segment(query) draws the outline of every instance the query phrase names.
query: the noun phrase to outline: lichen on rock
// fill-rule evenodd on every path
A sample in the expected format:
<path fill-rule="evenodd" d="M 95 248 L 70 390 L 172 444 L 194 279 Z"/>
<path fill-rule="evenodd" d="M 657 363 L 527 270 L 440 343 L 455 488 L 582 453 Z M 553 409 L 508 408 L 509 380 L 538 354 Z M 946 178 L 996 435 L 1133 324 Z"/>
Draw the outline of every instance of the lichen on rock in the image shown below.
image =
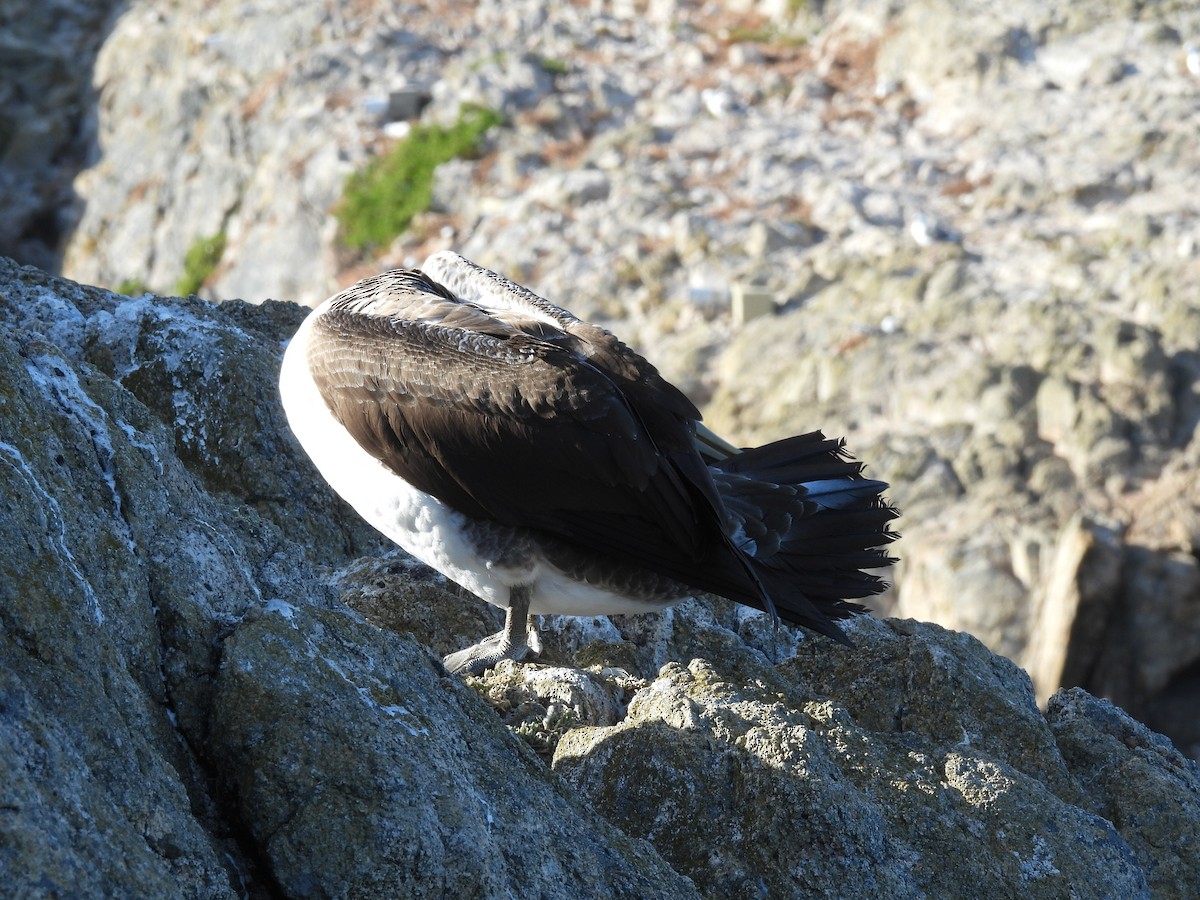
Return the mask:
<path fill-rule="evenodd" d="M 1151 895 L 1146 875 L 1125 831 L 1087 807 L 1080 786 L 1072 780 L 1023 675 L 969 638 L 914 623 L 865 623 L 852 630 L 856 650 L 803 645 L 797 660 L 775 667 L 738 665 L 727 672 L 719 660 L 667 665 L 652 684 L 632 698 L 627 719 L 613 727 L 572 730 L 559 742 L 553 765 L 606 816 L 651 842 L 708 896 L 791 895 L 800 887 L 815 896 L 1064 896 Z M 884 684 L 868 697 L 861 676 Z M 1144 840 L 1141 829 L 1128 829 L 1132 842 Z"/>

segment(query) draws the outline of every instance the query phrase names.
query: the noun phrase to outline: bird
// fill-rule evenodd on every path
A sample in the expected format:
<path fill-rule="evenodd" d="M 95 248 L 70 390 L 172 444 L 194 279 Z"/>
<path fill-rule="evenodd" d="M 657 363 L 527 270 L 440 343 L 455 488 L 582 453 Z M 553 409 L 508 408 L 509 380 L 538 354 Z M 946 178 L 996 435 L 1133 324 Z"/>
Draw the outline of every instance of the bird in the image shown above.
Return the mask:
<path fill-rule="evenodd" d="M 1182 53 L 1180 63 L 1181 70 L 1186 74 L 1195 77 L 1200 77 L 1200 47 L 1191 42 L 1185 42 L 1182 47 Z"/>
<path fill-rule="evenodd" d="M 393 269 L 365 278 L 313 308 L 287 345 L 280 372 L 280 394 L 289 426 L 323 478 L 371 525 L 416 558 L 506 613 L 503 631 L 443 658 L 449 671 L 477 675 L 504 659 L 529 660 L 542 650 L 533 616 L 639 613 L 662 609 L 700 592 L 715 594 L 849 645 L 837 621 L 868 610 L 854 601 L 879 593 L 888 586 L 875 571 L 896 562 L 887 554 L 898 510 L 882 496 L 887 484 L 867 477 L 841 441 L 815 431 L 740 450 L 704 426 L 696 405 L 611 332 L 581 319 L 519 284 L 450 251 L 441 251 L 416 268 Z"/>
<path fill-rule="evenodd" d="M 909 233 L 915 243 L 922 247 L 930 247 L 937 243 L 961 244 L 963 240 L 962 235 L 936 219 L 922 212 L 917 212 L 909 218 Z"/>

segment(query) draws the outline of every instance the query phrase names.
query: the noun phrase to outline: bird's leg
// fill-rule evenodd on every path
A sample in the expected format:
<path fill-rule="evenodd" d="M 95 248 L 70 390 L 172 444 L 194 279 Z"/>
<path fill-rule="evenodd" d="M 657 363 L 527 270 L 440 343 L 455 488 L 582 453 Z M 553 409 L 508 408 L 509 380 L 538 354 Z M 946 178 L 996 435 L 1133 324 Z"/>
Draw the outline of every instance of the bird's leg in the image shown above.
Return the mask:
<path fill-rule="evenodd" d="M 531 599 L 532 585 L 518 585 L 511 588 L 504 630 L 472 646 L 446 656 L 443 661 L 447 669 L 456 674 L 469 674 L 476 675 L 493 666 L 503 659 L 523 660 L 531 656 L 537 656 L 541 650 L 541 642 L 528 611 Z"/>
<path fill-rule="evenodd" d="M 526 644 L 528 649 L 528 653 L 531 658 L 536 658 L 540 656 L 542 652 L 543 646 L 535 621 L 535 616 L 529 614 L 526 618 Z"/>

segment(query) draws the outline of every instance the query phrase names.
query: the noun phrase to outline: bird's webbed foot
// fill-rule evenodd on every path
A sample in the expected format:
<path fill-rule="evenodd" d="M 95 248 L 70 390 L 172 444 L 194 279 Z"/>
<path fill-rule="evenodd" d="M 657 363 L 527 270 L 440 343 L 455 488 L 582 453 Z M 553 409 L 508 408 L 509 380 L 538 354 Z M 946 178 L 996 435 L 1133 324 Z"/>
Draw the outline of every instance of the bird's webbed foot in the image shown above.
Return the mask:
<path fill-rule="evenodd" d="M 512 588 L 504 629 L 471 646 L 447 655 L 443 660 L 445 667 L 454 674 L 478 675 L 505 659 L 520 661 L 537 657 L 541 653 L 542 645 L 532 619 L 528 614 L 529 588 Z"/>
<path fill-rule="evenodd" d="M 455 674 L 470 675 L 478 675 L 505 659 L 521 661 L 538 655 L 529 646 L 527 640 L 514 644 L 508 640 L 506 632 L 502 631 L 484 639 L 478 643 L 445 656 L 443 662 L 447 670 Z"/>

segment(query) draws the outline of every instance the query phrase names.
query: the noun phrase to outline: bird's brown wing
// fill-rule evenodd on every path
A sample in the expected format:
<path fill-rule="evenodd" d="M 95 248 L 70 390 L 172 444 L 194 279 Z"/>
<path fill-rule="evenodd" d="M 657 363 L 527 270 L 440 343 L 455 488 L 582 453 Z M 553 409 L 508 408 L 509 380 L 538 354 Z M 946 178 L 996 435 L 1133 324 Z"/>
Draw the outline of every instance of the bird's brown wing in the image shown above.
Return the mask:
<path fill-rule="evenodd" d="M 472 313 L 434 310 L 428 295 L 415 298 L 426 312 L 420 322 L 403 318 L 403 283 L 386 284 L 390 315 L 376 315 L 361 293 L 349 303 L 335 304 L 316 320 L 309 346 L 309 366 L 329 409 L 362 447 L 407 482 L 470 516 L 553 532 L 595 551 L 645 566 L 700 588 L 735 597 L 758 593 L 748 572 L 705 574 L 710 556 L 727 552 L 719 518 L 709 498 L 716 495 L 708 471 L 693 450 L 690 419 L 653 410 L 643 416 L 603 369 L 552 340 L 531 336 L 499 321 L 485 324 Z"/>

